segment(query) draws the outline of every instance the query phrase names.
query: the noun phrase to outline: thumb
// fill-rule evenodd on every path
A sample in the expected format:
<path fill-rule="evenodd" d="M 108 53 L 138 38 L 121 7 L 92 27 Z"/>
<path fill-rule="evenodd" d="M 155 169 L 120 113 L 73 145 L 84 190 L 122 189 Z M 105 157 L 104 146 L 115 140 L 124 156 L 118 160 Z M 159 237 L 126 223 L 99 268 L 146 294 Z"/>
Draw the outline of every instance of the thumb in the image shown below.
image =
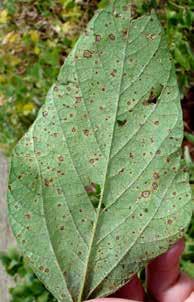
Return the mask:
<path fill-rule="evenodd" d="M 169 302 L 174 301 L 179 302 L 188 301 L 194 301 L 191 295 L 194 288 L 194 281 L 184 274 L 180 272 L 180 257 L 184 249 L 184 241 L 181 239 L 166 253 L 158 257 L 149 264 L 147 270 L 147 283 L 148 291 L 151 295 L 153 297 L 158 301 Z"/>
<path fill-rule="evenodd" d="M 179 261 L 180 263 L 180 257 L 184 249 L 184 243 L 183 239 L 181 239 L 167 252 L 164 254 L 158 257 L 149 263 L 147 270 L 147 287 L 149 292 L 156 298 L 160 293 L 164 291 L 170 287 L 175 283 L 178 278 L 180 274 Z"/>
<path fill-rule="evenodd" d="M 93 300 L 85 301 L 87 302 L 137 302 L 137 301 L 125 299 L 113 298 L 102 298 Z"/>
<path fill-rule="evenodd" d="M 137 275 L 134 275 L 132 279 L 126 284 L 113 294 L 113 297 L 117 298 L 115 297 L 126 299 L 130 299 L 133 301 L 144 301 L 145 293 L 144 294 L 144 289 Z"/>

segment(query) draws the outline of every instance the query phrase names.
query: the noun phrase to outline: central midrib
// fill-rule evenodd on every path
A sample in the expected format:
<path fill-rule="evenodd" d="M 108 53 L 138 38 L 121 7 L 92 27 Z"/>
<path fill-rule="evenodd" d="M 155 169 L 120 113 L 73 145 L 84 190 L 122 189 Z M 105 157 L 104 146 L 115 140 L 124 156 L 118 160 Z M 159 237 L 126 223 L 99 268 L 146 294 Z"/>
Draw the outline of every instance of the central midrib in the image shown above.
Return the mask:
<path fill-rule="evenodd" d="M 99 218 L 102 204 L 103 204 L 104 194 L 106 186 L 107 176 L 108 171 L 109 167 L 110 157 L 112 149 L 112 145 L 115 131 L 116 120 L 119 106 L 119 102 L 120 98 L 122 83 L 123 79 L 124 67 L 126 59 L 126 49 L 127 51 L 129 32 L 130 20 L 129 18 L 128 33 L 127 31 L 126 43 L 124 51 L 123 59 L 123 63 L 122 67 L 121 72 L 120 84 L 118 90 L 118 96 L 113 126 L 110 146 L 109 153 L 107 159 L 107 163 L 105 171 L 103 184 L 104 184 L 102 189 L 99 204 L 97 209 L 96 220 L 93 226 L 91 240 L 89 246 L 88 255 L 86 261 L 86 266 L 84 271 L 82 287 L 81 286 L 80 293 L 78 298 L 78 302 L 81 302 L 84 290 L 85 284 L 87 280 L 87 275 L 89 262 L 90 260 L 91 252 L 93 245 L 97 228 Z"/>

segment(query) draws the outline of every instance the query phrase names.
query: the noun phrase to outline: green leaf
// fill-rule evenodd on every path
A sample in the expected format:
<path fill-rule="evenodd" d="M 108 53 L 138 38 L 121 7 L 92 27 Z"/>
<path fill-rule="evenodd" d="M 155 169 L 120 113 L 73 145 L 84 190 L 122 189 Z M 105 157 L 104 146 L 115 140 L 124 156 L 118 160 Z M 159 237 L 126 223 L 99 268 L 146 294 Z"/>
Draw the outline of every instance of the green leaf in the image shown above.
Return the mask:
<path fill-rule="evenodd" d="M 174 52 L 175 56 L 175 58 L 176 62 L 180 64 L 185 70 L 189 70 L 190 68 L 190 66 L 188 58 L 183 54 L 181 52 L 177 47 Z"/>
<path fill-rule="evenodd" d="M 13 157 L 10 171 L 9 194 L 9 209 L 10 219 L 15 235 L 22 250 L 38 277 L 59 301 L 69 302 L 80 301 L 99 296 L 107 296 L 125 283 L 150 260 L 163 252 L 184 234 L 191 217 L 191 197 L 187 174 L 180 166 L 180 148 L 183 137 L 183 126 L 179 95 L 173 64 L 168 52 L 165 36 L 157 18 L 154 14 L 136 19 L 131 16 L 127 0 L 117 0 L 105 10 L 101 11 L 91 21 L 86 31 L 81 37 L 62 68 L 56 84 L 50 89 L 46 103 L 41 109 L 34 124 L 16 147 Z"/>
<path fill-rule="evenodd" d="M 189 261 L 182 261 L 182 270 L 184 270 L 184 272 L 188 274 L 191 278 L 194 278 L 194 263 L 193 263 Z"/>
<path fill-rule="evenodd" d="M 184 133 L 185 137 L 189 142 L 194 143 L 194 135 L 190 133 L 186 132 Z"/>
<path fill-rule="evenodd" d="M 44 292 L 39 298 L 38 296 L 37 302 L 48 302 L 49 300 L 48 301 L 49 297 L 49 293 L 48 292 Z"/>
<path fill-rule="evenodd" d="M 104 8 L 110 3 L 110 0 L 101 0 L 98 4 L 98 8 L 101 8 L 99 9 Z"/>

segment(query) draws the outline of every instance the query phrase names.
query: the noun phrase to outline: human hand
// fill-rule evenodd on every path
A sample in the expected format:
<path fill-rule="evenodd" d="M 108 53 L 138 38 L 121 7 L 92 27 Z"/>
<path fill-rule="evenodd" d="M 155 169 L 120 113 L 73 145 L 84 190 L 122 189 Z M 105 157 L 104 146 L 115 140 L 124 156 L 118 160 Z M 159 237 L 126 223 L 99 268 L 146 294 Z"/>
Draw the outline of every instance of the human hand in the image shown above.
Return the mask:
<path fill-rule="evenodd" d="M 150 262 L 146 270 L 147 288 L 148 296 L 144 291 L 143 287 L 140 282 L 137 276 L 134 276 L 130 282 L 120 289 L 114 294 L 114 298 L 103 298 L 87 301 L 90 302 L 133 302 L 137 301 L 156 302 L 194 302 L 194 281 L 190 278 L 184 273 L 180 271 L 180 257 L 184 249 L 184 242 L 182 238 L 167 252 Z"/>

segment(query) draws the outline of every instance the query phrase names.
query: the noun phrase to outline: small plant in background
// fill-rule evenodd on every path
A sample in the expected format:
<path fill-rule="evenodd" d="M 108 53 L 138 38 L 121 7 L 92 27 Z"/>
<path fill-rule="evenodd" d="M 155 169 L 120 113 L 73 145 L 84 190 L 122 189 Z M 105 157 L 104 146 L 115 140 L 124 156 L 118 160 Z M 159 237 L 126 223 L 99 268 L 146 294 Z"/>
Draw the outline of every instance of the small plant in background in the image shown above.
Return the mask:
<path fill-rule="evenodd" d="M 4 266 L 6 271 L 10 276 L 14 278 L 15 283 L 14 287 L 10 289 L 10 294 L 11 298 L 10 302 L 57 302 L 56 300 L 38 279 L 29 267 L 23 256 L 22 257 L 16 249 L 10 249 L 7 253 L 0 252 L 0 260 Z"/>
<path fill-rule="evenodd" d="M 10 151 L 34 120 L 40 107 L 43 103 L 48 89 L 55 80 L 60 67 L 63 63 L 67 55 L 91 16 L 97 7 L 97 1 L 79 1 L 61 0 L 55 1 L 51 0 L 47 1 L 38 0 L 34 1 L 25 1 L 5 0 L 2 5 L 0 12 L 0 37 L 2 42 L 0 52 L 0 148 L 6 152 Z"/>
<path fill-rule="evenodd" d="M 194 2 L 191 0 L 168 1 L 162 0 L 141 0 L 137 2 L 137 10 L 140 15 L 152 9 L 155 9 L 165 29 L 168 41 L 169 47 L 175 62 L 177 76 L 178 76 L 179 85 L 182 95 L 187 93 L 187 91 L 190 87 L 194 85 L 193 77 L 194 63 L 193 45 L 191 44 L 193 32 L 194 12 Z"/>

